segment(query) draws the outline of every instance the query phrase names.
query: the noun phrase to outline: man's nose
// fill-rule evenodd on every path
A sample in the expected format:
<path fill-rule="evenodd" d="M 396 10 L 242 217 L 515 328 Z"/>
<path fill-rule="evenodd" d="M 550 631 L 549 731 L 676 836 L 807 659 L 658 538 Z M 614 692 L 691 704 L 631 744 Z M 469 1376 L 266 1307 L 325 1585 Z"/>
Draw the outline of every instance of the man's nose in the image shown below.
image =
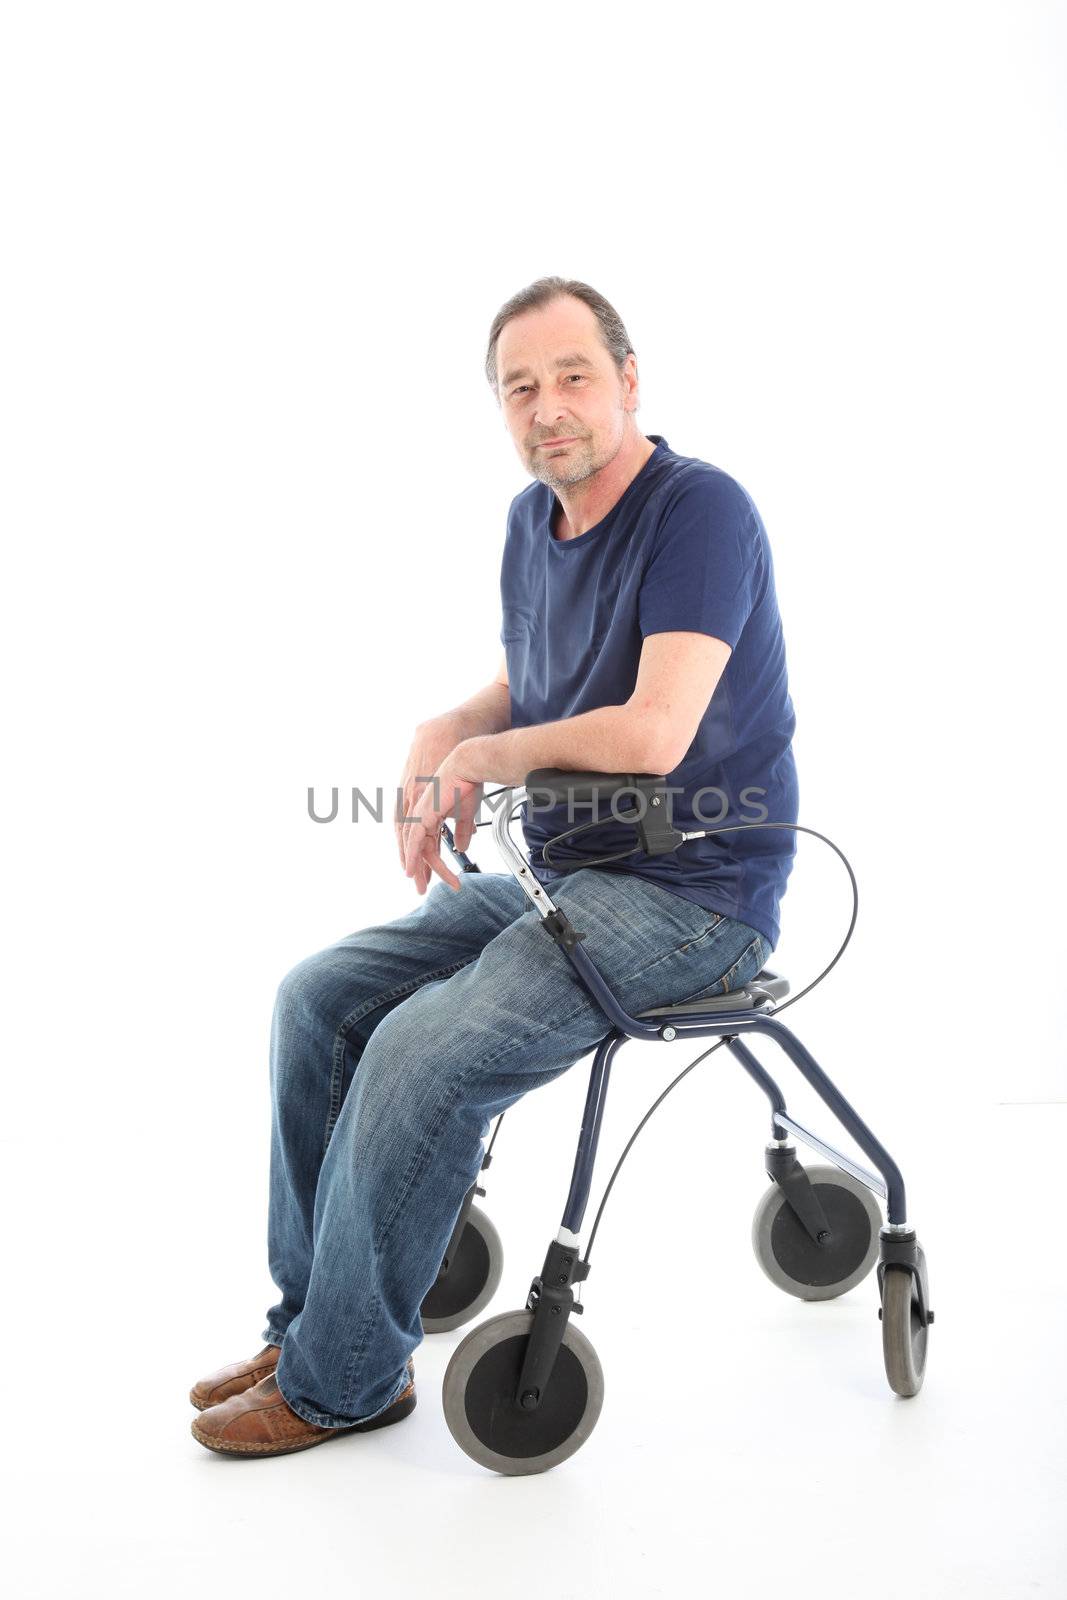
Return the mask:
<path fill-rule="evenodd" d="M 567 410 L 563 397 L 558 390 L 550 388 L 542 388 L 534 411 L 534 424 L 548 430 L 547 437 L 554 437 L 561 431 L 558 427 L 559 420 L 567 417 Z"/>

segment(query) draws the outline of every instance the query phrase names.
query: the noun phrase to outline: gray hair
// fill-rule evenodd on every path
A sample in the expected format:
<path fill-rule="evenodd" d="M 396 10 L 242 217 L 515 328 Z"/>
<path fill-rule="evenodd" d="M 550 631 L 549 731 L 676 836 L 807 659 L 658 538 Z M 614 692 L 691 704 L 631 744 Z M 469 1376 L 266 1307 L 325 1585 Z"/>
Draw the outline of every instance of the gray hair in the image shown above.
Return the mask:
<path fill-rule="evenodd" d="M 529 310 L 539 308 L 564 295 L 569 295 L 581 300 L 594 312 L 604 344 L 620 371 L 628 354 L 633 353 L 630 340 L 620 316 L 606 299 L 586 283 L 557 276 L 546 276 L 535 281 L 511 297 L 496 313 L 491 326 L 485 363 L 487 379 L 495 394 L 498 382 L 496 355 L 497 342 L 502 328 L 510 319 Z"/>

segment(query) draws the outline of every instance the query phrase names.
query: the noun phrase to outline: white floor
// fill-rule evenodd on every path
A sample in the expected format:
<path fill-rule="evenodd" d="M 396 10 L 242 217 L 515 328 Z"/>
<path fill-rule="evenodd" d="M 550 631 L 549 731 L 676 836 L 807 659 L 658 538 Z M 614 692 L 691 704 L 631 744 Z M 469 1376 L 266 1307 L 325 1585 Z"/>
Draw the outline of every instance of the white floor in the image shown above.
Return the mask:
<path fill-rule="evenodd" d="M 258 1320 L 237 1322 L 238 1304 L 260 1280 L 244 1276 L 238 1239 L 199 1274 L 209 1301 L 165 1327 L 152 1270 L 129 1284 L 116 1325 L 108 1325 L 93 1243 L 71 1218 L 72 1257 L 51 1267 L 81 1297 L 82 1326 L 63 1332 L 23 1300 L 23 1350 L 10 1364 L 3 1499 L 11 1518 L 3 1559 L 18 1598 L 213 1595 L 382 1587 L 389 1595 L 519 1596 L 544 1581 L 556 1597 L 716 1593 L 743 1600 L 780 1584 L 797 1600 L 847 1586 L 867 1596 L 1009 1597 L 1065 1594 L 1064 1269 L 1061 1147 L 1067 1106 L 990 1104 L 967 1128 L 971 1170 L 945 1171 L 945 1146 L 963 1163 L 964 1129 L 927 1125 L 907 1133 L 907 1168 L 937 1190 L 910 1211 L 928 1254 L 936 1322 L 923 1392 L 910 1402 L 894 1397 L 883 1377 L 874 1275 L 840 1301 L 796 1302 L 770 1285 L 751 1256 L 747 1220 L 765 1184 L 759 1164 L 763 1119 L 735 1080 L 715 1086 L 684 1084 L 690 1127 L 658 1113 L 638 1141 L 610 1201 L 593 1252 L 581 1325 L 603 1361 L 607 1391 L 599 1424 L 579 1453 L 546 1475 L 507 1479 L 475 1465 L 453 1442 L 440 1411 L 440 1378 L 465 1329 L 425 1340 L 416 1355 L 419 1408 L 398 1427 L 274 1461 L 221 1460 L 191 1439 L 186 1391 L 200 1372 L 258 1347 Z M 584 1089 L 581 1070 L 523 1102 L 525 1119 L 504 1120 L 484 1202 L 501 1229 L 508 1261 L 491 1312 L 521 1305 L 565 1191 L 573 1147 L 572 1132 L 538 1161 L 536 1142 L 561 1115 L 569 1130 Z M 614 1116 L 606 1116 L 601 1186 L 653 1089 L 619 1077 Z M 721 1105 L 740 1125 L 730 1140 L 704 1141 L 699 1123 Z M 191 1299 L 187 1285 L 168 1285 L 175 1306 Z"/>

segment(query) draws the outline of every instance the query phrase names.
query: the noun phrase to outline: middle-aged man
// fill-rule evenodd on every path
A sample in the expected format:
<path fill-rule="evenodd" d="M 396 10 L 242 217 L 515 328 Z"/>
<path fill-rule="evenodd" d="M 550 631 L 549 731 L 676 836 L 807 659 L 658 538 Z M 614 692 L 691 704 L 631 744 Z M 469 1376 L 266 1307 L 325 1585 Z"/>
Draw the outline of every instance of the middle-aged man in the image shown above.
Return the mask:
<path fill-rule="evenodd" d="M 272 1109 L 268 1255 L 280 1299 L 267 1313 L 263 1350 L 196 1383 L 194 1436 L 208 1448 L 250 1458 L 285 1453 L 403 1419 L 415 1406 L 413 1351 L 423 1338 L 420 1316 L 466 1194 L 480 1171 L 491 1118 L 573 1066 L 611 1027 L 512 875 L 497 870 L 458 877 L 439 852 L 443 817 L 454 816 L 456 847 L 468 847 L 485 783 L 520 785 L 534 768 L 665 774 L 674 789 L 673 820 L 682 830 L 755 819 L 795 823 L 799 798 L 791 742 L 795 726 L 767 532 L 749 495 L 729 474 L 637 429 L 638 364 L 619 314 L 586 283 L 546 277 L 509 299 L 491 323 L 486 371 L 521 461 L 534 480 L 511 504 L 501 570 L 504 654 L 495 678 L 458 707 L 418 725 L 406 765 L 395 829 L 401 861 L 423 899 L 407 916 L 356 932 L 298 964 L 279 985 L 269 1062 Z M 563 871 L 545 865 L 540 849 L 569 819 L 529 806 L 523 827 L 538 876 L 585 940 L 584 947 L 629 1012 L 725 992 L 757 974 L 779 940 L 778 910 L 796 849 L 792 830 L 754 828 L 688 842 L 667 856 L 631 855 L 611 866 L 580 864 L 634 845 L 629 825 L 609 819 L 549 853 Z"/>

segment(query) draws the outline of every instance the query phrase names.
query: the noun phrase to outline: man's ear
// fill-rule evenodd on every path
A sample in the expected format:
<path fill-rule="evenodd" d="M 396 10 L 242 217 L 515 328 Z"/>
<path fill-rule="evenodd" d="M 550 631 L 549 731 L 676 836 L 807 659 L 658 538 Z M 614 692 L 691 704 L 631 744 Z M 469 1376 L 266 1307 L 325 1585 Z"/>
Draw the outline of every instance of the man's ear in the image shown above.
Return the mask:
<path fill-rule="evenodd" d="M 636 358 L 633 352 L 630 352 L 625 359 L 622 372 L 620 374 L 620 379 L 625 389 L 626 383 L 625 376 L 626 368 L 629 367 L 633 382 L 632 396 L 633 400 L 632 405 L 628 403 L 629 397 L 624 402 L 624 409 L 631 412 L 636 412 L 639 404 L 639 381 Z"/>

